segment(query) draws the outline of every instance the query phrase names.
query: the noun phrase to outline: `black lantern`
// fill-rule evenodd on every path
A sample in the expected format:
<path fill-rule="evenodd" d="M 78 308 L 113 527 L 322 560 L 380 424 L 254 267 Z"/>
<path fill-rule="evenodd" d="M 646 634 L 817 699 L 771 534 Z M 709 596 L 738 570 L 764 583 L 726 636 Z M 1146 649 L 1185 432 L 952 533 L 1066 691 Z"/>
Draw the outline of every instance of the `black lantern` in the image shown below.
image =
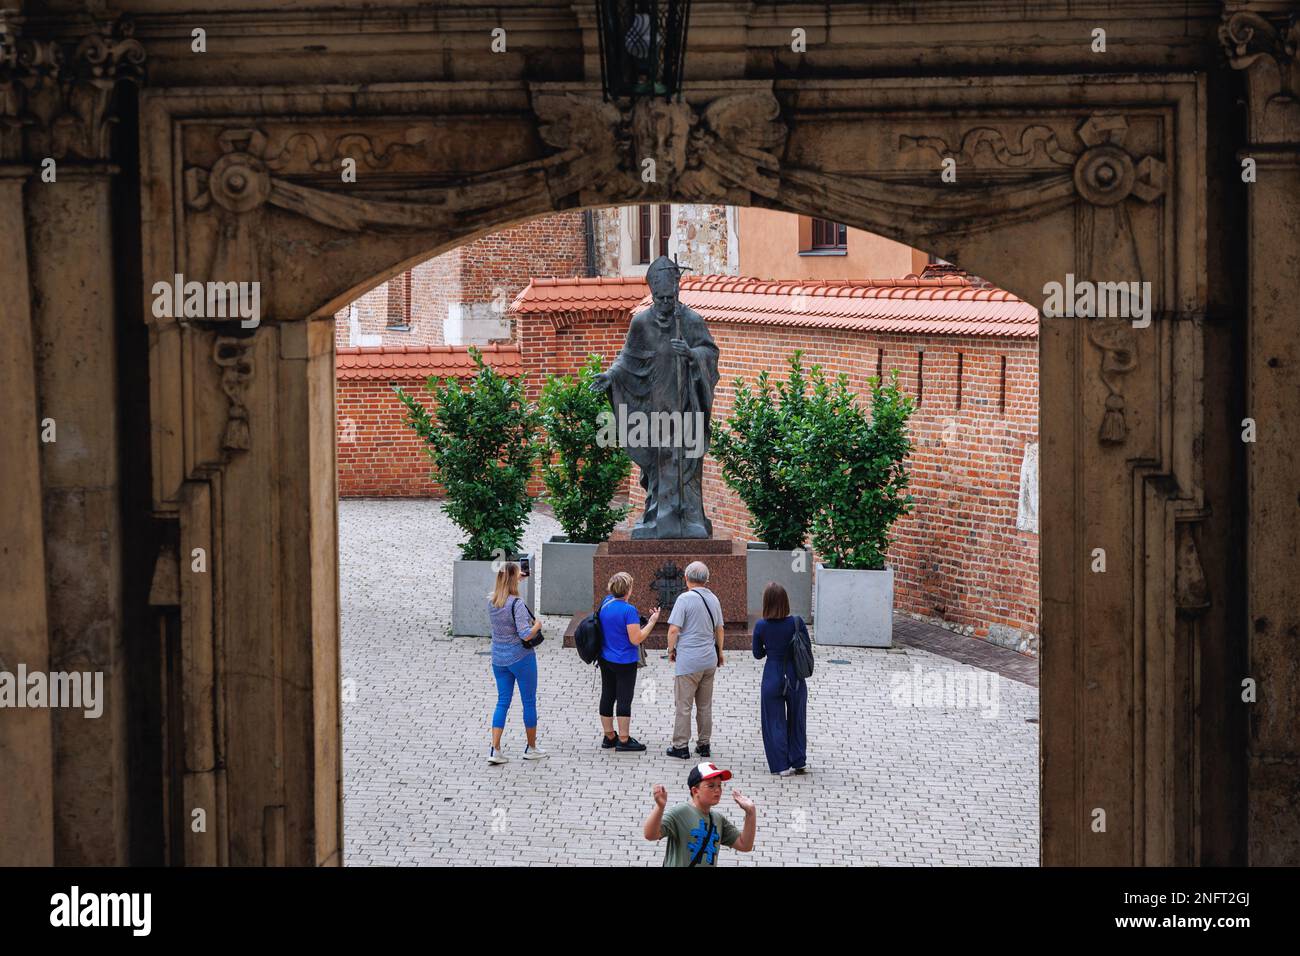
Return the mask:
<path fill-rule="evenodd" d="M 690 4 L 689 0 L 598 0 L 597 7 L 603 85 L 606 99 L 664 97 L 666 101 L 676 95 L 680 102 L 682 78 Z"/>

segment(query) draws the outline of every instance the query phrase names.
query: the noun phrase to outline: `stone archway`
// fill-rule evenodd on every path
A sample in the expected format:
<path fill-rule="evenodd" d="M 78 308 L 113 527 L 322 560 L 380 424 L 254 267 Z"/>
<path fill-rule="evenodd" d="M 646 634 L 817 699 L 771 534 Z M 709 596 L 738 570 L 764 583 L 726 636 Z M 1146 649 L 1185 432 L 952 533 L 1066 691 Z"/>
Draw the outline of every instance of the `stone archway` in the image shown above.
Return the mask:
<path fill-rule="evenodd" d="M 683 104 L 644 106 L 624 116 L 582 84 L 414 86 L 341 94 L 289 90 L 277 95 L 145 92 L 145 208 L 154 211 L 143 274 L 206 281 L 263 281 L 262 324 L 252 331 L 200 323 L 155 322 L 155 506 L 179 517 L 182 554 L 207 546 L 221 574 L 180 577 L 187 760 L 182 805 L 216 805 L 221 826 L 186 836 L 187 861 L 337 863 L 340 843 L 337 623 L 331 317 L 350 290 L 415 258 L 520 219 L 562 208 L 643 200 L 752 204 L 829 217 L 935 251 L 1037 302 L 1047 281 L 1151 281 L 1156 319 L 1144 330 L 1120 320 L 1047 320 L 1042 339 L 1043 515 L 1043 862 L 1051 863 L 1169 863 L 1193 858 L 1189 743 L 1173 732 L 1190 720 L 1197 619 L 1206 599 L 1196 540 L 1204 510 L 1195 421 L 1201 377 L 1203 286 L 1201 91 L 1195 76 L 989 80 L 974 87 L 938 81 L 747 83 L 691 87 Z M 356 159 L 357 182 L 343 183 L 338 171 L 344 155 Z M 957 183 L 939 177 L 946 156 L 957 160 Z M 1089 571 L 1094 548 L 1106 550 L 1105 574 Z M 1093 808 L 1106 811 L 1106 830 L 1092 832 Z"/>
<path fill-rule="evenodd" d="M 339 862 L 338 669 L 329 312 L 352 290 L 475 234 L 554 209 L 647 199 L 752 204 L 833 217 L 938 253 L 1037 303 L 1049 280 L 1151 281 L 1152 325 L 1049 319 L 1042 333 L 1043 861 L 1049 863 L 1294 863 L 1300 856 L 1296 816 L 1297 594 L 1295 302 L 1300 295 L 1300 93 L 1294 0 L 1144 0 L 1143 4 L 971 2 L 800 4 L 696 0 L 686 68 L 688 108 L 614 118 L 597 99 L 598 52 L 591 5 L 564 0 L 506 1 L 488 12 L 441 3 L 336 4 L 325 14 L 297 1 L 246 0 L 237 11 L 203 10 L 208 52 L 193 53 L 195 5 L 119 0 L 125 19 L 83 0 L 37 5 L 11 0 L 0 5 L 0 267 L 5 299 L 0 475 L 14 502 L 0 520 L 0 548 L 15 569 L 0 589 L 0 663 L 104 670 L 112 713 L 99 723 L 31 708 L 0 721 L 0 807 L 15 824 L 0 836 L 4 862 Z M 152 284 L 175 276 L 264 283 L 261 325 L 151 317 Z M 59 443 L 36 444 L 30 422 L 58 421 Z M 508 51 L 488 52 L 495 17 L 509 28 Z M 343 184 L 335 161 L 357 159 L 357 183 Z M 125 77 L 144 83 L 139 99 L 114 93 Z M 207 810 L 207 831 L 184 827 L 193 809 Z M 956 159 L 957 182 L 940 180 L 940 159 Z M 1088 43 L 1100 25 L 1110 38 L 1103 56 Z M 656 183 L 641 182 L 643 158 L 656 159 Z M 1257 442 L 1241 442 L 1245 417 L 1258 424 Z M 791 29 L 804 27 L 807 51 L 791 48 Z"/>

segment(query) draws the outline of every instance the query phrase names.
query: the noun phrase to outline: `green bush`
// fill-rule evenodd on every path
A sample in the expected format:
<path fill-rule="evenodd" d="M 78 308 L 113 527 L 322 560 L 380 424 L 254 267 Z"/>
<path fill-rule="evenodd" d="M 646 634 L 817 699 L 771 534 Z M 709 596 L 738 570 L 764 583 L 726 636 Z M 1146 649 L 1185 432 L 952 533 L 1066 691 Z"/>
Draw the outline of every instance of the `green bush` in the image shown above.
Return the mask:
<path fill-rule="evenodd" d="M 899 388 L 896 370 L 887 385 L 872 377 L 870 420 L 858 405 L 843 373 L 830 383 L 816 365 L 811 371 L 812 393 L 794 430 L 790 456 L 777 470 L 783 481 L 802 489 L 802 495 L 818 504 L 811 523 L 813 545 L 829 568 L 883 570 L 893 521 L 912 510 L 913 499 L 906 491 L 909 476 L 904 462 L 912 448 L 906 425 L 915 405 Z"/>
<path fill-rule="evenodd" d="M 711 449 L 719 461 L 724 482 L 736 492 L 751 513 L 756 533 L 771 549 L 792 551 L 804 546 L 817 499 L 810 497 L 807 484 L 780 466 L 789 462 L 798 429 L 806 413 L 808 400 L 800 350 L 789 358 L 790 376 L 773 389 L 766 369 L 759 374 L 755 392 L 741 379 L 737 379 L 734 407 L 726 423 L 715 430 Z"/>
<path fill-rule="evenodd" d="M 446 490 L 445 512 L 469 538 L 461 547 L 461 557 L 468 560 L 492 560 L 500 553 L 515 555 L 534 500 L 526 490 L 539 449 L 537 434 L 540 423 L 537 411 L 526 399 L 522 378 L 508 379 L 484 364 L 480 350 L 469 348 L 478 372 L 466 389 L 458 378 L 430 376 L 424 386 L 434 397 L 437 409 L 432 413 L 398 386 L 395 391 L 409 412 L 404 422 L 420 436 L 436 469 L 435 478 Z"/>
<path fill-rule="evenodd" d="M 598 543 L 607 539 L 615 526 L 627 513 L 628 507 L 611 507 L 610 502 L 631 472 L 633 463 L 625 451 L 615 444 L 602 445 L 597 439 L 601 417 L 610 413 L 610 405 L 605 393 L 592 390 L 592 383 L 601 370 L 601 357 L 592 354 L 576 376 L 548 376 L 540 397 L 540 415 L 546 434 L 542 474 L 547 493 L 546 498 L 569 541 L 575 543 Z"/>

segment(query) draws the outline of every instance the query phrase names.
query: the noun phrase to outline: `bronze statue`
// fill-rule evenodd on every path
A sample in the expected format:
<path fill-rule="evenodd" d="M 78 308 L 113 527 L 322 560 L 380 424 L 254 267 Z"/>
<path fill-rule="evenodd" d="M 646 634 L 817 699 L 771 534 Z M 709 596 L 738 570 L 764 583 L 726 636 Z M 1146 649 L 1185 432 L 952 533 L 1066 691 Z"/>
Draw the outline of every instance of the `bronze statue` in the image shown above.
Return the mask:
<path fill-rule="evenodd" d="M 648 269 L 647 280 L 654 301 L 651 307 L 634 315 L 622 350 L 608 370 L 598 376 L 592 387 L 608 394 L 624 447 L 641 470 L 640 483 L 646 494 L 645 511 L 631 533 L 633 538 L 709 538 L 713 527 L 704 512 L 702 496 L 703 455 L 707 449 L 714 388 L 718 380 L 718 349 L 699 314 L 679 302 L 678 289 L 681 267 L 662 255 Z"/>

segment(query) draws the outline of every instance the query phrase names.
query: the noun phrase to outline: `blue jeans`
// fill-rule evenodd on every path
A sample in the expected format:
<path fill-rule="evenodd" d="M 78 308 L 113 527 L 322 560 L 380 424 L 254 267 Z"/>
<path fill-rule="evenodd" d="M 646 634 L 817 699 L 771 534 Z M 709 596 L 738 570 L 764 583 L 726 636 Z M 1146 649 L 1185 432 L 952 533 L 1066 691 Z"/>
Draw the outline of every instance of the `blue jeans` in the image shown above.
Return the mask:
<path fill-rule="evenodd" d="M 535 728 L 537 724 L 536 695 L 538 676 L 535 654 L 529 654 L 517 662 L 505 667 L 492 665 L 492 669 L 497 685 L 498 697 L 492 720 L 492 728 L 504 728 L 507 712 L 513 697 L 514 685 L 518 683 L 523 704 L 523 716 L 525 727 L 529 729 Z"/>

